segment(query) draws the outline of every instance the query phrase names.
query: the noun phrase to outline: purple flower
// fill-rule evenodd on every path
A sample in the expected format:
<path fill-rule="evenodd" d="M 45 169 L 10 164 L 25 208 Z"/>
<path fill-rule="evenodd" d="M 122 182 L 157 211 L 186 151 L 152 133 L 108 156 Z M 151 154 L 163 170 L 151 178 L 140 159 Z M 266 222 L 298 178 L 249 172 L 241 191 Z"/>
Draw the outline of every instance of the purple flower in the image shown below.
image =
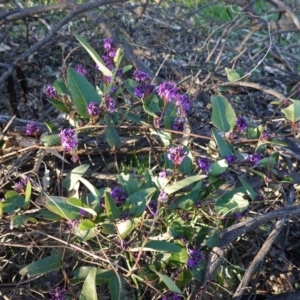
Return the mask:
<path fill-rule="evenodd" d="M 179 295 L 175 293 L 171 293 L 169 292 L 161 299 L 164 300 L 181 300 L 183 299 L 182 296 Z"/>
<path fill-rule="evenodd" d="M 104 39 L 104 46 L 105 50 L 109 52 L 111 49 L 115 48 L 115 47 L 114 43 L 111 38 L 108 38 Z"/>
<path fill-rule="evenodd" d="M 147 207 L 147 211 L 150 215 L 154 216 L 156 214 L 157 210 L 157 202 L 153 201 L 150 201 L 150 202 Z"/>
<path fill-rule="evenodd" d="M 63 129 L 60 134 L 61 142 L 64 151 L 74 151 L 77 146 L 77 138 L 76 131 L 77 130 L 68 128 L 69 129 Z"/>
<path fill-rule="evenodd" d="M 63 295 L 61 294 L 65 291 L 62 289 L 58 286 L 59 287 L 56 287 L 54 291 L 49 292 L 50 296 L 51 296 L 50 300 L 63 300 Z"/>
<path fill-rule="evenodd" d="M 15 183 L 14 188 L 14 190 L 18 193 L 24 193 L 24 190 L 29 180 L 29 179 L 26 175 L 26 177 L 21 178 L 21 180 Z"/>
<path fill-rule="evenodd" d="M 185 212 L 182 212 L 180 216 L 183 221 L 190 221 L 191 219 L 190 215 L 187 211 L 183 211 Z"/>
<path fill-rule="evenodd" d="M 175 95 L 176 101 L 176 105 L 181 106 L 182 106 L 182 107 L 186 114 L 190 108 L 190 107 L 192 100 L 191 98 L 184 94 L 177 94 Z"/>
<path fill-rule="evenodd" d="M 225 160 L 226 160 L 228 164 L 232 164 L 236 159 L 236 156 L 234 155 L 227 155 L 225 156 Z"/>
<path fill-rule="evenodd" d="M 146 97 L 152 94 L 155 88 L 155 86 L 151 84 L 141 84 L 134 87 L 134 95 L 141 99 Z"/>
<path fill-rule="evenodd" d="M 260 136 L 260 141 L 267 141 L 271 139 L 271 135 L 270 134 L 266 132 L 262 132 L 262 134 Z"/>
<path fill-rule="evenodd" d="M 261 154 L 257 153 L 255 153 L 250 155 L 249 155 L 247 159 L 247 161 L 253 165 L 257 165 L 259 161 L 260 161 L 262 157 Z"/>
<path fill-rule="evenodd" d="M 111 96 L 107 95 L 104 98 L 104 104 L 106 108 L 106 110 L 110 112 L 111 113 L 113 113 L 115 111 L 116 103 L 115 101 Z"/>
<path fill-rule="evenodd" d="M 66 231 L 71 232 L 73 229 L 74 227 L 75 229 L 78 228 L 80 221 L 78 220 L 68 220 L 66 226 L 67 226 Z"/>
<path fill-rule="evenodd" d="M 114 66 L 114 63 L 112 58 L 107 55 L 103 55 L 102 58 L 105 65 L 109 70 L 113 70 Z"/>
<path fill-rule="evenodd" d="M 242 132 L 246 129 L 248 125 L 246 119 L 242 117 L 238 117 L 236 123 L 236 129 L 238 132 Z"/>
<path fill-rule="evenodd" d="M 101 112 L 101 110 L 99 106 L 99 103 L 95 102 L 90 102 L 87 107 L 87 111 L 90 116 L 98 116 Z"/>
<path fill-rule="evenodd" d="M 109 51 L 108 55 L 110 58 L 114 58 L 116 55 L 116 50 L 115 49 L 111 49 L 113 50 Z"/>
<path fill-rule="evenodd" d="M 173 83 L 169 82 L 165 82 L 161 84 L 160 84 L 158 88 L 157 94 L 166 101 L 172 101 L 173 98 L 175 98 L 178 91 L 178 88 Z"/>
<path fill-rule="evenodd" d="M 203 158 L 198 159 L 198 167 L 203 173 L 207 174 L 211 166 L 211 160 L 206 157 L 201 157 Z"/>
<path fill-rule="evenodd" d="M 57 96 L 57 92 L 53 86 L 49 85 L 48 84 L 44 90 L 44 92 L 48 98 L 56 98 Z"/>
<path fill-rule="evenodd" d="M 185 152 L 183 146 L 177 146 L 179 147 L 174 147 L 169 149 L 169 153 L 167 155 L 168 159 L 176 166 L 180 165 L 183 161 L 187 155 L 188 153 L 186 150 Z"/>
<path fill-rule="evenodd" d="M 161 202 L 166 202 L 167 198 L 168 198 L 168 194 L 163 190 L 162 190 L 159 195 L 158 197 L 158 201 Z"/>
<path fill-rule="evenodd" d="M 115 200 L 117 205 L 123 205 L 125 202 L 127 198 L 127 195 L 121 187 L 116 187 L 111 190 L 110 194 Z"/>
<path fill-rule="evenodd" d="M 86 75 L 87 71 L 86 67 L 82 65 L 77 65 L 75 68 L 75 70 L 79 73 L 84 76 Z"/>
<path fill-rule="evenodd" d="M 140 82 L 145 83 L 150 81 L 151 79 L 150 75 L 147 73 L 143 71 L 139 70 L 135 70 L 133 73 L 134 79 L 136 82 Z"/>
<path fill-rule="evenodd" d="M 39 132 L 39 128 L 37 124 L 35 122 L 31 122 L 27 124 L 26 127 L 26 135 L 35 135 Z"/>
<path fill-rule="evenodd" d="M 174 122 L 172 126 L 172 129 L 177 131 L 181 131 L 181 133 L 184 129 L 185 118 L 181 117 L 182 118 L 176 118 L 175 117 Z"/>
<path fill-rule="evenodd" d="M 204 253 L 202 251 L 198 250 L 189 250 L 189 258 L 187 262 L 187 265 L 189 269 L 193 269 L 194 267 L 198 266 L 198 265 L 200 261 L 205 259 Z"/>
<path fill-rule="evenodd" d="M 236 220 L 240 220 L 242 217 L 243 216 L 241 212 L 239 212 L 235 214 L 235 218 Z"/>

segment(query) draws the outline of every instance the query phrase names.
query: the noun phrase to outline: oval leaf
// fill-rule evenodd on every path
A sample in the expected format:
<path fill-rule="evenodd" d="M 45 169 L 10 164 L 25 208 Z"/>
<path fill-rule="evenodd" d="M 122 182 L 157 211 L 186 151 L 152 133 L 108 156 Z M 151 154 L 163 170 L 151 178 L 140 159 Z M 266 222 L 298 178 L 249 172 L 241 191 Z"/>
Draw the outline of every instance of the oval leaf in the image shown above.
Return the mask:
<path fill-rule="evenodd" d="M 97 269 L 96 267 L 93 267 L 89 272 L 84 282 L 81 294 L 80 295 L 79 300 L 96 300 L 98 299 L 97 295 L 96 286 L 96 281 L 95 281 Z"/>

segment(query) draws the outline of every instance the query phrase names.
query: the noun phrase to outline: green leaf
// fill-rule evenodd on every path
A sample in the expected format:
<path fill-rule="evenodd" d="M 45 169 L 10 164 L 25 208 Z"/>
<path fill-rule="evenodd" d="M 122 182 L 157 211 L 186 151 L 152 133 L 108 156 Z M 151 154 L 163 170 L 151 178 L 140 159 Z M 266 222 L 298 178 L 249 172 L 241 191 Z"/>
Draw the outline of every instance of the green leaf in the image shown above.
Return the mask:
<path fill-rule="evenodd" d="M 291 100 L 293 103 L 287 107 L 283 109 L 282 110 L 283 114 L 285 115 L 286 119 L 294 123 L 300 120 L 300 102 L 299 100 L 295 100 L 291 99 Z"/>
<path fill-rule="evenodd" d="M 118 181 L 122 186 L 127 194 L 130 195 L 138 191 L 139 187 L 138 181 L 134 179 L 134 178 L 131 174 L 127 174 L 121 173 L 118 177 Z"/>
<path fill-rule="evenodd" d="M 207 240 L 205 244 L 206 244 L 206 246 L 211 248 L 215 247 L 219 245 L 219 234 L 220 233 L 216 232 L 212 234 Z"/>
<path fill-rule="evenodd" d="M 28 179 L 27 185 L 26 183 L 25 199 L 24 204 L 24 208 L 28 208 L 30 204 L 31 197 L 32 187 L 31 183 Z"/>
<path fill-rule="evenodd" d="M 62 182 L 62 187 L 66 189 L 67 191 L 71 191 L 80 178 L 86 173 L 89 168 L 89 165 L 87 164 L 83 164 L 73 169 L 66 177 Z"/>
<path fill-rule="evenodd" d="M 255 200 L 255 199 L 257 196 L 257 194 L 250 184 L 243 179 L 243 178 L 239 176 L 240 177 L 238 177 L 246 191 L 248 195 L 251 199 L 251 200 Z"/>
<path fill-rule="evenodd" d="M 117 300 L 124 299 L 125 294 L 124 287 L 124 279 L 120 276 L 115 276 L 111 278 L 109 282 L 110 298 L 112 300 Z"/>
<path fill-rule="evenodd" d="M 64 81 L 60 78 L 59 78 L 57 79 L 56 79 L 53 85 L 58 94 L 63 95 L 69 95 L 69 91 Z M 59 102 L 63 103 L 60 101 L 59 101 Z"/>
<path fill-rule="evenodd" d="M 96 280 L 95 282 L 97 269 L 98 268 L 94 267 L 92 268 L 91 268 L 84 282 L 81 293 L 79 299 L 80 300 L 97 300 L 98 298 L 96 288 Z"/>
<path fill-rule="evenodd" d="M 149 240 L 145 245 L 143 249 L 145 251 L 157 251 L 173 253 L 180 253 L 182 248 L 178 245 L 174 244 L 170 242 L 165 241 L 153 240 Z"/>
<path fill-rule="evenodd" d="M 42 137 L 40 141 L 41 141 L 41 142 L 44 146 L 49 147 L 56 145 L 56 144 L 60 143 L 60 138 L 59 134 L 54 134 L 52 135 L 46 135 Z"/>
<path fill-rule="evenodd" d="M 136 97 L 134 93 L 134 89 L 136 85 L 137 86 L 139 84 L 132 79 L 126 79 L 124 83 L 127 91 L 133 96 Z"/>
<path fill-rule="evenodd" d="M 217 161 L 213 163 L 212 164 L 209 171 L 209 175 L 215 177 L 223 173 L 227 170 L 228 166 L 228 164 L 226 160 L 224 159 Z"/>
<path fill-rule="evenodd" d="M 116 220 L 120 217 L 120 212 L 117 206 L 116 207 L 115 199 L 111 196 L 109 192 L 105 192 L 104 198 L 105 200 L 105 206 L 107 215 L 110 221 L 110 222 L 114 222 Z"/>
<path fill-rule="evenodd" d="M 222 196 L 218 199 L 217 200 L 215 204 L 215 208 L 216 212 L 223 216 L 225 216 L 229 214 L 234 214 L 246 210 L 249 205 L 249 201 L 243 198 L 245 194 L 245 189 L 244 187 L 240 187 L 228 192 Z"/>
<path fill-rule="evenodd" d="M 232 154 L 232 150 L 231 149 L 218 133 L 215 129 L 212 129 L 212 132 L 213 134 L 221 156 L 223 158 L 228 155 L 230 155 Z"/>
<path fill-rule="evenodd" d="M 172 139 L 171 133 L 167 132 L 163 130 L 155 130 L 151 128 L 150 127 L 150 131 L 151 135 L 157 135 L 162 141 L 164 145 L 165 146 L 169 146 Z"/>
<path fill-rule="evenodd" d="M 181 251 L 176 253 L 172 253 L 171 258 L 171 262 L 173 266 L 178 267 L 185 265 L 186 265 L 188 259 L 189 257 L 186 248 L 182 247 L 181 246 Z"/>
<path fill-rule="evenodd" d="M 9 214 L 14 213 L 16 209 L 23 207 L 25 200 L 23 196 L 14 191 L 8 191 L 5 195 L 5 199 L 4 201 L 0 201 L 0 212 L 1 210 L 4 212 Z"/>
<path fill-rule="evenodd" d="M 111 127 L 107 127 L 105 131 L 105 135 L 108 143 L 111 147 L 118 147 L 121 143 L 121 141 L 118 133 L 116 129 L 117 128 Z M 107 125 L 115 125 L 113 121 L 107 113 L 104 118 Z"/>
<path fill-rule="evenodd" d="M 62 101 L 54 99 L 47 99 L 49 103 L 50 103 L 61 112 L 69 114 L 70 112 L 70 110 Z"/>
<path fill-rule="evenodd" d="M 179 167 L 179 171 L 183 174 L 183 173 L 188 174 L 192 172 L 194 167 L 193 166 L 193 157 L 192 152 L 188 147 L 184 146 L 184 150 L 187 151 L 188 151 L 188 153 L 182 162 Z"/>
<path fill-rule="evenodd" d="M 193 175 L 195 176 L 190 176 L 180 181 L 175 182 L 164 189 L 165 192 L 170 195 L 185 187 L 190 185 L 195 182 L 199 181 L 207 177 L 206 175 Z"/>
<path fill-rule="evenodd" d="M 17 228 L 22 226 L 26 224 L 27 222 L 36 223 L 38 222 L 37 219 L 34 218 L 29 215 L 18 215 L 13 217 L 12 216 L 10 228 Z"/>
<path fill-rule="evenodd" d="M 226 70 L 227 77 L 230 82 L 237 81 L 244 75 L 240 74 L 244 72 L 243 71 L 242 69 L 237 70 L 231 69 L 225 67 L 225 72 Z"/>
<path fill-rule="evenodd" d="M 61 255 L 53 255 L 36 261 L 28 265 L 20 270 L 19 273 L 21 276 L 25 276 L 26 274 L 31 277 L 33 277 L 48 273 L 59 269 L 63 266 L 62 258 Z"/>
<path fill-rule="evenodd" d="M 46 207 L 48 209 L 54 213 L 68 220 L 75 220 L 80 218 L 81 217 L 79 208 L 74 206 L 67 203 L 67 198 L 63 197 L 55 196 L 50 196 L 46 195 L 41 197 L 43 203 Z"/>
<path fill-rule="evenodd" d="M 189 270 L 183 270 L 176 276 L 176 280 L 175 282 L 176 284 L 179 288 L 184 287 L 190 283 L 192 279 L 193 276 Z"/>
<path fill-rule="evenodd" d="M 95 217 L 97 216 L 97 214 L 94 210 L 84 203 L 83 204 L 82 200 L 75 198 L 68 198 L 67 201 L 68 203 L 77 208 L 80 210 L 83 210 L 88 213 Z"/>
<path fill-rule="evenodd" d="M 52 123 L 48 121 L 44 121 L 44 122 L 48 129 L 50 133 L 52 133 L 57 129 L 55 125 Z"/>
<path fill-rule="evenodd" d="M 223 96 L 211 96 L 212 108 L 212 121 L 213 125 L 221 131 L 224 132 L 228 132 L 232 131 L 236 123 L 236 117 L 235 113 L 233 109 L 226 98 Z"/>
<path fill-rule="evenodd" d="M 73 284 L 75 285 L 84 281 L 85 281 L 86 278 L 88 274 L 93 267 L 89 266 L 83 266 L 78 268 L 74 271 L 74 275 L 72 279 L 71 280 L 71 284 Z M 115 273 L 112 271 L 98 268 L 96 271 L 96 284 L 99 285 L 104 283 L 108 283 L 111 278 L 115 276 Z"/>
<path fill-rule="evenodd" d="M 155 114 L 161 110 L 159 103 L 159 97 L 158 99 L 157 95 L 153 94 L 151 98 L 147 98 L 142 101 L 143 103 L 143 107 L 145 112 L 151 116 L 155 118 L 159 117 Z"/>
<path fill-rule="evenodd" d="M 131 65 L 127 65 L 123 67 L 122 70 L 122 74 L 124 74 L 133 68 L 133 66 Z"/>
<path fill-rule="evenodd" d="M 75 36 L 77 39 L 86 50 L 97 65 L 99 69 L 105 76 L 109 76 L 110 77 L 112 76 L 112 72 L 106 67 L 103 61 L 97 53 L 86 40 L 82 37 L 76 34 L 75 35 Z"/>
<path fill-rule="evenodd" d="M 95 228 L 95 224 L 90 220 L 86 219 L 82 220 L 81 220 L 78 226 L 78 229 L 81 230 L 87 230 Z"/>
<path fill-rule="evenodd" d="M 149 267 L 160 279 L 168 288 L 171 291 L 178 294 L 182 294 L 182 293 L 171 278 L 157 271 L 154 265 L 150 265 Z"/>
<path fill-rule="evenodd" d="M 72 99 L 76 107 L 77 112 L 85 119 L 89 119 L 89 115 L 87 112 L 87 107 L 90 102 L 97 102 L 100 106 L 101 100 L 100 96 L 96 90 L 91 83 L 89 83 L 86 77 L 77 72 L 73 69 L 69 67 L 67 70 L 67 79 L 70 90 L 72 97 Z"/>
<path fill-rule="evenodd" d="M 152 195 L 156 192 L 156 188 L 153 187 L 138 191 L 128 197 L 125 204 L 125 208 L 129 209 L 130 214 L 135 217 L 139 216 L 145 212 L 147 203 L 150 199 Z"/>
<path fill-rule="evenodd" d="M 134 229 L 134 225 L 132 221 L 131 220 L 127 220 L 116 224 L 116 226 L 121 237 L 123 239 Z"/>

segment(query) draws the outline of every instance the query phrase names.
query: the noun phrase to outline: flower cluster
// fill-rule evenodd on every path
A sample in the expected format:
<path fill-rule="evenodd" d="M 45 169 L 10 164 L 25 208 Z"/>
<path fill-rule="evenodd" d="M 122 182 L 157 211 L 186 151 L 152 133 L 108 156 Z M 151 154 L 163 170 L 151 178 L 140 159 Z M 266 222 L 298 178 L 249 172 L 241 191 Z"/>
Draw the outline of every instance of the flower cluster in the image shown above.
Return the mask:
<path fill-rule="evenodd" d="M 162 299 L 163 300 L 182 300 L 183 298 L 182 296 L 176 293 L 172 293 L 168 292 Z"/>
<path fill-rule="evenodd" d="M 163 190 L 162 190 L 159 195 L 158 197 L 158 201 L 161 202 L 166 202 L 167 198 L 168 198 L 168 194 Z"/>
<path fill-rule="evenodd" d="M 207 158 L 207 157 L 203 157 L 199 159 L 198 160 L 198 167 L 200 170 L 201 171 L 206 174 L 208 173 L 212 163 L 211 163 L 210 159 Z"/>
<path fill-rule="evenodd" d="M 21 180 L 15 183 L 14 188 L 14 190 L 18 193 L 24 193 L 24 190 L 29 180 L 29 179 L 26 175 L 26 177 L 21 178 Z"/>
<path fill-rule="evenodd" d="M 50 300 L 63 300 L 63 294 L 64 290 L 62 289 L 58 286 L 59 287 L 56 287 L 54 291 L 52 291 L 49 293 L 51 297 Z"/>
<path fill-rule="evenodd" d="M 74 227 L 75 229 L 78 228 L 80 221 L 75 219 L 76 220 L 68 220 L 67 222 L 67 226 L 66 230 L 67 232 L 71 232 L 73 229 Z"/>
<path fill-rule="evenodd" d="M 87 74 L 87 70 L 85 66 L 81 65 L 77 65 L 75 68 L 76 71 L 80 74 L 84 76 Z"/>
<path fill-rule="evenodd" d="M 107 111 L 110 111 L 108 112 L 113 113 L 115 111 L 116 103 L 114 99 L 109 95 L 106 95 L 104 98 L 104 105 Z"/>
<path fill-rule="evenodd" d="M 262 134 L 260 136 L 260 141 L 265 142 L 263 141 L 267 141 L 271 139 L 271 135 L 270 134 L 266 132 L 262 132 Z"/>
<path fill-rule="evenodd" d="M 146 210 L 148 214 L 149 214 L 153 216 L 156 214 L 157 210 L 157 202 L 156 202 L 152 200 L 153 201 L 150 201 L 148 205 Z"/>
<path fill-rule="evenodd" d="M 168 159 L 176 166 L 180 165 L 183 161 L 187 155 L 188 153 L 188 152 L 184 150 L 183 146 L 179 145 L 181 146 L 170 148 L 169 153 L 167 155 Z"/>
<path fill-rule="evenodd" d="M 175 118 L 174 121 L 172 128 L 173 130 L 180 131 L 182 132 L 184 129 L 185 118 L 181 117 L 177 118 Z"/>
<path fill-rule="evenodd" d="M 95 102 L 90 102 L 87 107 L 87 111 L 89 115 L 93 117 L 98 116 L 100 115 L 101 111 L 100 106 L 99 108 L 99 103 Z"/>
<path fill-rule="evenodd" d="M 128 211 L 123 211 L 120 216 L 120 220 L 125 221 L 130 219 L 130 212 Z"/>
<path fill-rule="evenodd" d="M 253 166 L 257 165 L 259 161 L 260 161 L 262 157 L 261 154 L 257 153 L 256 153 L 249 155 L 247 159 L 247 162 L 251 163 Z"/>
<path fill-rule="evenodd" d="M 115 200 L 117 205 L 123 205 L 125 202 L 127 198 L 127 195 L 124 190 L 120 187 L 116 187 L 111 190 L 110 194 Z"/>
<path fill-rule="evenodd" d="M 225 161 L 226 160 L 228 164 L 231 164 L 238 158 L 234 155 L 226 155 L 225 157 Z"/>
<path fill-rule="evenodd" d="M 63 129 L 60 134 L 61 142 L 64 151 L 71 151 L 71 152 L 75 150 L 77 146 L 77 136 L 76 131 L 77 130 L 68 128 L 69 129 Z"/>
<path fill-rule="evenodd" d="M 157 93 L 161 98 L 167 102 L 169 102 L 173 100 L 177 94 L 178 92 L 178 88 L 171 82 L 165 82 L 161 84 L 160 84 L 158 88 Z"/>
<path fill-rule="evenodd" d="M 246 130 L 244 129 L 246 129 L 248 125 L 246 119 L 242 117 L 238 117 L 236 123 L 235 127 L 237 131 L 238 132 L 242 132 Z"/>
<path fill-rule="evenodd" d="M 185 113 L 187 113 L 189 110 L 191 105 L 192 99 L 189 97 L 187 95 L 178 93 L 178 94 L 175 95 L 176 103 L 177 106 L 181 106 Z"/>
<path fill-rule="evenodd" d="M 146 83 L 150 82 L 151 78 L 149 74 L 143 71 L 139 70 L 135 70 L 133 73 L 134 80 L 137 82 Z"/>
<path fill-rule="evenodd" d="M 53 86 L 49 85 L 48 84 L 44 90 L 44 92 L 48 98 L 56 98 L 57 96 L 57 92 Z"/>
<path fill-rule="evenodd" d="M 134 87 L 134 95 L 141 99 L 143 99 L 151 95 L 153 92 L 155 88 L 155 86 L 151 84 L 147 83 L 145 84 L 140 84 Z"/>
<path fill-rule="evenodd" d="M 204 253 L 202 251 L 198 250 L 189 250 L 189 256 L 190 256 L 187 262 L 187 265 L 189 269 L 193 269 L 194 267 L 198 266 L 198 265 L 200 261 L 205 259 Z"/>
<path fill-rule="evenodd" d="M 31 122 L 27 124 L 26 127 L 26 135 L 35 135 L 39 132 L 39 128 L 37 124 L 35 122 Z"/>

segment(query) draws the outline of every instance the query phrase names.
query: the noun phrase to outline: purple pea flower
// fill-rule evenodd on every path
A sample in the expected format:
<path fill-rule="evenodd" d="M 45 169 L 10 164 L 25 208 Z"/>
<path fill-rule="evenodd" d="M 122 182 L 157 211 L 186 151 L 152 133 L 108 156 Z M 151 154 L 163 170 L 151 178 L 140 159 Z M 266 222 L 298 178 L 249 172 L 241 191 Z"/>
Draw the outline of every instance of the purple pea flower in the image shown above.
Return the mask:
<path fill-rule="evenodd" d="M 187 155 L 188 153 L 186 150 L 185 152 L 183 146 L 179 145 L 181 146 L 171 148 L 169 149 L 169 153 L 167 155 L 168 159 L 176 166 L 180 165 L 183 161 Z"/>
<path fill-rule="evenodd" d="M 161 84 L 160 84 L 158 88 L 157 93 L 160 97 L 166 101 L 170 102 L 174 97 L 175 99 L 177 92 L 178 94 L 178 88 L 173 83 L 169 82 L 165 82 Z"/>
<path fill-rule="evenodd" d="M 258 164 L 258 163 L 261 159 L 262 158 L 261 154 L 257 153 L 256 153 L 249 155 L 247 159 L 247 161 L 253 165 L 253 166 Z"/>
<path fill-rule="evenodd" d="M 123 211 L 120 216 L 120 220 L 125 221 L 130 219 L 130 212 L 128 211 Z"/>
<path fill-rule="evenodd" d="M 76 71 L 80 74 L 84 76 L 87 74 L 87 70 L 85 66 L 81 65 L 77 65 L 75 68 Z"/>
<path fill-rule="evenodd" d="M 48 84 L 44 90 L 44 92 L 48 98 L 56 98 L 57 96 L 57 92 L 53 86 L 49 85 Z"/>
<path fill-rule="evenodd" d="M 14 190 L 18 193 L 24 193 L 24 190 L 29 180 L 29 179 L 26 175 L 26 177 L 21 178 L 21 180 L 15 183 L 14 188 Z"/>
<path fill-rule="evenodd" d="M 141 99 L 146 97 L 152 94 L 155 88 L 155 86 L 151 84 L 141 84 L 134 87 L 134 95 Z"/>
<path fill-rule="evenodd" d="M 115 101 L 111 96 L 107 95 L 104 98 L 104 104 L 106 108 L 106 110 L 110 112 L 111 113 L 113 113 L 115 111 L 116 103 Z"/>
<path fill-rule="evenodd" d="M 77 146 L 77 138 L 76 131 L 77 130 L 68 128 L 69 129 L 63 129 L 60 134 L 61 142 L 64 151 L 74 151 Z"/>
<path fill-rule="evenodd" d="M 236 129 L 238 132 L 242 132 L 246 130 L 244 129 L 246 129 L 248 125 L 246 119 L 242 117 L 238 117 L 236 123 Z"/>
<path fill-rule="evenodd" d="M 199 159 L 198 160 L 198 167 L 202 172 L 206 174 L 208 173 L 211 166 L 211 161 L 207 157 L 203 157 Z"/>
<path fill-rule="evenodd" d="M 145 83 L 150 81 L 151 79 L 150 75 L 147 73 L 143 71 L 139 70 L 135 70 L 133 73 L 134 80 L 137 82 Z"/>
<path fill-rule="evenodd" d="M 174 122 L 172 126 L 172 129 L 177 131 L 181 131 L 181 133 L 184 129 L 185 118 L 181 117 L 182 118 L 176 118 L 175 117 Z"/>
<path fill-rule="evenodd" d="M 108 38 L 104 39 L 104 46 L 105 50 L 109 52 L 111 49 L 115 48 L 115 46 L 113 40 L 111 38 Z"/>
<path fill-rule="evenodd" d="M 204 253 L 202 251 L 198 250 L 189 250 L 189 258 L 187 262 L 187 265 L 189 269 L 192 269 L 197 266 L 200 262 L 200 261 L 205 259 Z"/>
<path fill-rule="evenodd" d="M 226 160 L 228 164 L 231 164 L 237 159 L 235 155 L 226 155 L 225 157 L 225 161 Z"/>
<path fill-rule="evenodd" d="M 35 122 L 31 122 L 27 124 L 26 127 L 26 135 L 35 135 L 39 132 L 39 128 L 37 124 Z"/>
<path fill-rule="evenodd" d="M 110 56 L 106 55 L 103 55 L 102 58 L 105 65 L 109 70 L 113 70 L 114 66 L 113 60 Z"/>
<path fill-rule="evenodd" d="M 161 299 L 164 300 L 181 300 L 183 299 L 181 295 L 175 293 L 171 293 L 169 292 Z"/>
<path fill-rule="evenodd" d="M 192 100 L 191 98 L 184 94 L 179 94 L 179 93 L 175 95 L 176 103 L 176 105 L 181 106 L 182 106 L 183 109 L 186 114 L 189 111 Z"/>
<path fill-rule="evenodd" d="M 59 287 L 56 287 L 54 291 L 49 292 L 50 296 L 51 296 L 50 300 L 63 300 L 63 294 L 64 290 L 62 289 L 58 286 Z"/>
<path fill-rule="evenodd" d="M 262 134 L 260 136 L 260 141 L 267 141 L 271 139 L 271 135 L 270 134 L 266 132 L 262 132 Z"/>
<path fill-rule="evenodd" d="M 157 202 L 156 202 L 152 200 L 151 200 L 147 207 L 147 209 L 146 209 L 149 214 L 153 216 L 156 214 L 157 210 Z"/>
<path fill-rule="evenodd" d="M 87 111 L 90 116 L 96 116 L 100 115 L 101 111 L 100 106 L 99 108 L 99 103 L 95 102 L 90 102 L 87 107 Z"/>
<path fill-rule="evenodd" d="M 167 198 L 168 198 L 168 194 L 163 190 L 162 190 L 159 195 L 158 197 L 158 201 L 161 202 L 166 202 Z"/>
<path fill-rule="evenodd" d="M 120 187 L 116 187 L 111 190 L 110 194 L 115 200 L 117 205 L 123 205 L 125 202 L 127 198 L 127 195 L 124 190 Z"/>

